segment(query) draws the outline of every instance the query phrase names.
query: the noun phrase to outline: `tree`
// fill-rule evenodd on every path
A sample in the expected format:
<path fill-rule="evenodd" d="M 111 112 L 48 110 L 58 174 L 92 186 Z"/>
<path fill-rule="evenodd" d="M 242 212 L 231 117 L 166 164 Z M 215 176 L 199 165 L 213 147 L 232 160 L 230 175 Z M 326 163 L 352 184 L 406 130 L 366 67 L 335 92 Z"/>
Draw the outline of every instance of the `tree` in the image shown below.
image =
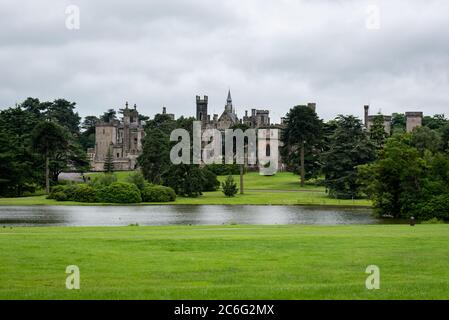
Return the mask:
<path fill-rule="evenodd" d="M 406 119 L 405 114 L 401 113 L 393 113 L 392 116 L 391 124 L 392 130 L 392 134 L 401 134 L 406 132 Z"/>
<path fill-rule="evenodd" d="M 306 170 L 307 165 L 305 161 L 305 153 L 306 147 L 311 150 L 320 142 L 321 138 L 322 122 L 318 117 L 314 109 L 313 109 L 308 106 L 294 106 L 287 114 L 285 122 L 286 126 L 282 133 L 281 138 L 284 144 L 284 154 L 290 159 L 295 156 L 295 154 L 299 152 L 301 178 L 301 186 L 304 186 Z"/>
<path fill-rule="evenodd" d="M 424 116 L 423 121 L 423 126 L 433 130 L 437 130 L 442 128 L 446 125 L 449 124 L 449 120 L 445 118 L 445 114 L 437 114 L 433 116 Z"/>
<path fill-rule="evenodd" d="M 244 194 L 244 174 L 246 170 L 247 169 L 245 169 L 248 157 L 248 141 L 246 138 L 244 141 L 244 147 L 245 151 L 244 158 L 244 163 L 239 165 L 240 185 L 240 194 Z M 231 127 L 231 129 L 235 130 L 239 129 L 243 131 L 244 132 L 250 128 L 247 124 L 240 123 Z M 234 156 L 236 153 L 236 144 L 234 140 L 233 145 L 233 150 Z"/>
<path fill-rule="evenodd" d="M 59 125 L 53 122 L 45 121 L 38 124 L 34 129 L 32 133 L 32 145 L 33 149 L 40 153 L 44 156 L 45 160 L 45 179 L 46 193 L 48 194 L 50 191 L 50 184 L 49 179 L 50 173 L 49 168 L 50 158 L 59 151 L 67 150 L 68 146 L 68 140 L 67 135 L 63 128 Z"/>
<path fill-rule="evenodd" d="M 52 103 L 48 105 L 46 113 L 48 119 L 52 121 L 56 121 L 62 126 L 68 129 L 70 133 L 78 135 L 80 131 L 79 127 L 81 118 L 78 113 L 74 112 L 75 107 L 76 103 L 74 102 L 70 102 L 64 99 L 56 99 Z"/>
<path fill-rule="evenodd" d="M 446 199 L 449 192 L 449 158 L 442 154 L 434 154 L 428 149 L 421 151 L 412 145 L 412 134 L 401 134 L 389 139 L 376 162 L 359 167 L 359 178 L 364 190 L 373 201 L 376 212 L 380 215 L 386 215 L 398 218 L 408 218 L 412 216 L 419 218 L 432 218 L 428 215 L 436 213 L 441 199 Z M 449 217 L 447 210 L 443 215 Z"/>
<path fill-rule="evenodd" d="M 159 184 L 162 182 L 162 176 L 170 167 L 170 144 L 169 135 L 156 128 L 146 128 L 145 133 L 146 131 L 145 137 L 143 140 L 143 146 L 142 153 L 138 158 L 138 163 L 142 170 L 144 176 L 150 183 Z"/>
<path fill-rule="evenodd" d="M 113 173 L 114 171 L 114 167 L 113 158 L 112 149 L 113 148 L 109 147 L 105 158 L 104 167 L 104 172 L 107 173 Z"/>
<path fill-rule="evenodd" d="M 80 143 L 84 150 L 86 150 L 89 148 L 93 148 L 95 145 L 95 128 L 97 124 L 100 120 L 95 116 L 86 116 L 83 121 L 81 127 L 83 131 L 81 132 L 80 137 Z"/>
<path fill-rule="evenodd" d="M 360 184 L 357 179 L 357 166 L 372 162 L 375 158 L 375 148 L 365 132 L 361 121 L 353 116 L 347 116 L 339 115 L 336 120 L 337 127 L 330 141 L 330 147 L 328 151 L 323 154 L 323 172 L 325 175 L 325 184 L 329 191 L 329 195 L 338 198 L 355 198 L 360 196 L 359 188 Z"/>
<path fill-rule="evenodd" d="M 100 120 L 107 123 L 112 122 L 112 121 L 117 119 L 116 116 L 116 111 L 113 109 L 109 109 L 105 112 L 104 112 L 102 116 L 100 116 Z"/>
<path fill-rule="evenodd" d="M 199 165 L 189 164 L 179 164 L 177 165 L 171 165 L 168 170 L 167 169 L 162 177 L 162 184 L 166 186 L 170 187 L 174 190 L 176 194 L 189 197 L 196 197 L 201 195 L 204 188 L 204 177 Z"/>
<path fill-rule="evenodd" d="M 232 175 L 228 175 L 226 179 L 222 184 L 223 193 L 228 197 L 234 197 L 235 195 L 238 191 L 237 184 L 235 183 Z"/>
<path fill-rule="evenodd" d="M 416 149 L 422 153 L 426 150 L 431 151 L 429 152 L 436 153 L 441 147 L 441 138 L 439 134 L 434 130 L 433 130 L 428 127 L 421 126 L 414 129 L 411 135 L 411 145 L 415 147 Z"/>
<path fill-rule="evenodd" d="M 384 124 L 385 120 L 383 115 L 379 114 L 374 117 L 373 122 L 369 130 L 370 138 L 371 140 L 374 144 L 377 150 L 378 150 L 382 149 L 385 142 L 388 137 L 388 133 L 385 130 L 385 126 Z"/>

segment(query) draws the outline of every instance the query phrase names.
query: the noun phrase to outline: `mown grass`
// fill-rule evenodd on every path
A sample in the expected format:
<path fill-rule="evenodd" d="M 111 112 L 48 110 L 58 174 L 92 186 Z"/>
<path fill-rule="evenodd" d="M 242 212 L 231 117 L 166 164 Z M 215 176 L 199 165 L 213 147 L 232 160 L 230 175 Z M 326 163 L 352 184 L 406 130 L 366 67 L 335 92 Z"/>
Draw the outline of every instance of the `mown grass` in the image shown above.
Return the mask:
<path fill-rule="evenodd" d="M 0 263 L 0 299 L 445 299 L 449 298 L 449 225 L 420 225 L 413 227 L 404 225 L 362 226 L 224 226 L 216 227 L 188 226 L 155 227 L 81 228 L 54 227 L 50 228 L 0 228 L 0 245 L 2 252 Z M 78 265 L 81 273 L 81 290 L 67 290 L 65 286 L 65 270 L 67 265 Z M 365 268 L 370 265 L 377 265 L 380 269 L 380 290 L 367 290 Z"/>

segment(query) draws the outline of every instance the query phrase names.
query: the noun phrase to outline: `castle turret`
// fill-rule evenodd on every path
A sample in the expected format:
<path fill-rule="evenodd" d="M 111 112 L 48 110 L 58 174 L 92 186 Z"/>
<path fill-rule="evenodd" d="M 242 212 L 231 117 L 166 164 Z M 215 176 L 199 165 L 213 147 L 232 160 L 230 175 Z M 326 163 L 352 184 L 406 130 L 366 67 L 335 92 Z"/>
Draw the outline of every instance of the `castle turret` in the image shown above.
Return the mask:
<path fill-rule="evenodd" d="M 196 96 L 196 120 L 198 121 L 202 121 L 203 124 L 206 124 L 208 119 L 208 96 L 205 95 L 203 99 L 202 100 L 200 96 Z"/>

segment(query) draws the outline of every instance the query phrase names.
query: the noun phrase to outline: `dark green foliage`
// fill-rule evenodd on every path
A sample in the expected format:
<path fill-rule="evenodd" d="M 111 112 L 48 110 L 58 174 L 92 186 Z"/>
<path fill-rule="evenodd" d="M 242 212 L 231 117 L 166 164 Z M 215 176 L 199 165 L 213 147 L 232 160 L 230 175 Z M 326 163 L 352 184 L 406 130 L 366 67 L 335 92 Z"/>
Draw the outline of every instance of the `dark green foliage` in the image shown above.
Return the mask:
<path fill-rule="evenodd" d="M 70 102 L 64 99 L 56 99 L 51 103 L 47 103 L 46 118 L 56 122 L 67 129 L 70 133 L 79 135 L 80 118 L 78 114 L 74 112 L 76 102 Z"/>
<path fill-rule="evenodd" d="M 376 211 L 380 215 L 388 215 L 400 218 L 406 218 L 413 216 L 418 219 L 427 220 L 435 217 L 439 219 L 447 219 L 444 202 L 449 194 L 449 156 L 439 153 L 434 153 L 424 146 L 428 145 L 432 148 L 432 144 L 416 144 L 416 135 L 421 135 L 418 129 L 411 134 L 396 135 L 388 140 L 376 163 L 359 167 L 359 177 L 364 186 L 364 190 L 373 200 Z"/>
<path fill-rule="evenodd" d="M 323 154 L 323 172 L 325 175 L 325 184 L 329 191 L 331 197 L 346 199 L 357 198 L 361 196 L 360 190 L 360 183 L 357 178 L 357 166 L 372 162 L 375 158 L 375 150 L 373 145 L 368 138 L 364 130 L 360 120 L 352 116 L 344 116 L 342 115 L 337 118 L 337 127 L 330 140 L 330 146 L 328 151 Z"/>
<path fill-rule="evenodd" d="M 98 201 L 106 203 L 138 203 L 142 201 L 140 192 L 138 188 L 134 184 L 123 182 L 115 182 L 110 185 L 99 189 L 97 193 Z"/>
<path fill-rule="evenodd" d="M 296 106 L 287 113 L 285 120 L 285 127 L 281 135 L 281 139 L 283 143 L 281 154 L 290 169 L 304 174 L 304 179 L 301 179 L 301 184 L 305 183 L 305 179 L 317 176 L 321 165 L 318 159 L 319 151 L 321 147 L 323 124 L 316 114 L 315 110 L 308 106 Z M 304 149 L 303 156 L 304 154 L 304 168 L 301 168 L 301 149 Z"/>
<path fill-rule="evenodd" d="M 205 192 L 210 191 L 215 191 L 220 187 L 220 183 L 218 179 L 216 174 L 206 168 L 202 168 L 201 171 L 203 179 L 202 190 L 203 191 Z"/>
<path fill-rule="evenodd" d="M 176 193 L 175 192 L 172 188 L 158 185 L 152 185 L 148 184 L 141 190 L 142 200 L 144 202 L 168 202 L 175 201 L 176 197 Z"/>
<path fill-rule="evenodd" d="M 379 114 L 379 115 L 374 116 L 373 122 L 369 130 L 369 132 L 370 138 L 374 145 L 377 150 L 378 150 L 382 149 L 388 136 L 388 134 L 385 130 L 385 128 L 384 124 L 385 120 L 383 115 Z"/>
<path fill-rule="evenodd" d="M 222 184 L 222 189 L 225 196 L 230 197 L 234 197 L 238 191 L 238 188 L 236 183 L 235 183 L 232 175 L 229 175 L 226 179 Z"/>
<path fill-rule="evenodd" d="M 157 129 L 146 128 L 146 134 L 143 140 L 143 149 L 142 153 L 138 158 L 139 165 L 146 180 L 152 183 L 157 184 L 161 183 L 163 174 L 167 171 L 171 164 L 170 159 L 170 145 L 169 134 Z"/>
<path fill-rule="evenodd" d="M 427 127 L 422 126 L 415 128 L 411 137 L 411 145 L 423 154 L 426 149 L 433 153 L 437 152 L 441 146 L 441 138 L 439 134 L 435 131 Z"/>
<path fill-rule="evenodd" d="M 96 187 L 101 187 L 108 186 L 117 181 L 117 178 L 115 174 L 104 174 L 97 176 L 89 183 L 92 185 Z"/>
<path fill-rule="evenodd" d="M 135 172 L 131 174 L 126 178 L 126 182 L 131 183 L 135 185 L 140 189 L 138 190 L 142 190 L 145 188 L 146 182 L 144 177 L 142 173 L 140 172 Z"/>
<path fill-rule="evenodd" d="M 391 128 L 392 134 L 402 134 L 406 132 L 406 119 L 405 114 L 401 113 L 393 113 L 392 116 Z"/>
<path fill-rule="evenodd" d="M 93 203 L 97 201 L 97 197 L 96 192 L 94 188 L 88 185 L 84 184 L 79 184 L 81 185 L 77 185 L 76 189 L 74 190 L 72 199 L 70 199 L 70 200 L 78 202 L 88 202 Z"/>
<path fill-rule="evenodd" d="M 210 164 L 205 166 L 206 169 L 211 172 L 218 176 L 236 175 L 240 174 L 240 165 L 236 164 Z"/>
<path fill-rule="evenodd" d="M 116 116 L 116 111 L 113 109 L 108 109 L 108 111 L 104 112 L 102 116 L 100 116 L 100 120 L 107 123 L 112 122 L 112 121 L 117 119 Z"/>
<path fill-rule="evenodd" d="M 433 116 L 424 116 L 423 121 L 423 126 L 428 128 L 432 130 L 438 130 L 449 124 L 449 120 L 445 118 L 445 114 L 437 114 Z"/>
<path fill-rule="evenodd" d="M 196 197 L 202 194 L 203 186 L 203 176 L 201 170 L 198 165 L 189 165 L 181 164 L 179 165 L 172 165 L 168 171 L 164 174 L 163 179 L 163 185 L 171 187 L 178 195 L 186 196 L 191 197 Z"/>
<path fill-rule="evenodd" d="M 109 148 L 105 158 L 104 167 L 104 169 L 103 167 L 105 173 L 109 173 L 110 174 L 114 172 L 114 166 L 113 159 L 112 148 Z"/>
<path fill-rule="evenodd" d="M 424 221 L 432 219 L 444 220 L 449 221 L 449 194 L 441 194 L 443 195 L 438 195 L 431 198 L 427 201 L 419 204 L 416 207 L 411 213 L 410 215 L 412 215 L 417 219 Z"/>
<path fill-rule="evenodd" d="M 52 198 L 53 199 L 55 199 L 57 201 L 67 201 L 67 195 L 63 192 L 59 191 L 61 192 L 57 192 L 53 193 Z"/>

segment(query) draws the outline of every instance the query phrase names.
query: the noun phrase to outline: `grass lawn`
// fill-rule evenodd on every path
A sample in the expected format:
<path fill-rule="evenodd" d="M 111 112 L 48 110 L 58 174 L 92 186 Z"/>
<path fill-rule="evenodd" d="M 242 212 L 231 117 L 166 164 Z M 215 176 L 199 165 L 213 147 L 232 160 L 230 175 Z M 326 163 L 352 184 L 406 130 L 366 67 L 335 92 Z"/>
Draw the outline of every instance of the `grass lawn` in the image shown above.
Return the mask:
<path fill-rule="evenodd" d="M 176 201 L 167 204 L 227 204 L 232 205 L 236 204 L 263 205 L 305 205 L 366 206 L 371 206 L 371 201 L 364 199 L 354 200 L 341 200 L 328 198 L 324 188 L 311 185 L 307 185 L 302 189 L 299 184 L 298 176 L 290 173 L 279 173 L 274 176 L 261 176 L 257 173 L 249 173 L 245 175 L 245 195 L 236 194 L 236 197 L 230 198 L 225 197 L 221 191 L 211 192 L 207 192 L 202 196 L 195 198 L 178 197 Z M 99 205 L 93 204 L 70 202 L 60 202 L 48 199 L 44 196 L 33 196 L 35 197 L 11 198 L 0 198 L 0 205 Z M 131 172 L 116 172 L 119 181 L 124 181 Z M 234 176 L 236 182 L 239 183 L 239 176 Z M 104 173 L 92 173 L 91 176 L 99 175 Z M 219 177 L 219 180 L 224 180 L 226 177 Z"/>
<path fill-rule="evenodd" d="M 414 227 L 403 225 L 366 226 L 227 226 L 213 227 L 190 226 L 162 227 L 72 228 L 57 227 L 47 228 L 0 228 L 0 245 L 2 252 L 0 267 L 0 299 L 166 299 L 449 299 L 449 225 L 418 225 Z M 81 272 L 81 290 L 65 290 L 66 265 L 78 265 Z M 365 285 L 367 265 L 376 265 L 380 267 L 381 281 L 380 290 L 366 290 Z"/>

